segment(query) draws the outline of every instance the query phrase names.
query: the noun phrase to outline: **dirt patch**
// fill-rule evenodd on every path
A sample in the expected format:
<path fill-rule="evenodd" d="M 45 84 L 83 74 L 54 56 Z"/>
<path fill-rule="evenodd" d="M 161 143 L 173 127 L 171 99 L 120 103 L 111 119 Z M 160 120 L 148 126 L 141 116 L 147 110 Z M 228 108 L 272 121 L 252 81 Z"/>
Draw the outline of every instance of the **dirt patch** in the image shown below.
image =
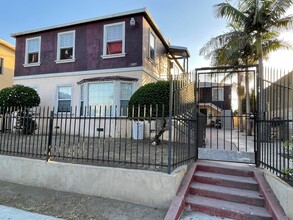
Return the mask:
<path fill-rule="evenodd" d="M 135 204 L 116 200 L 73 193 L 60 192 L 41 188 L 21 185 L 3 181 L 0 181 L 0 204 L 6 206 L 18 208 L 24 210 L 70 220 L 111 220 L 133 220 L 137 219 L 144 220 L 159 220 L 163 219 L 167 211 L 166 209 L 158 209 Z"/>

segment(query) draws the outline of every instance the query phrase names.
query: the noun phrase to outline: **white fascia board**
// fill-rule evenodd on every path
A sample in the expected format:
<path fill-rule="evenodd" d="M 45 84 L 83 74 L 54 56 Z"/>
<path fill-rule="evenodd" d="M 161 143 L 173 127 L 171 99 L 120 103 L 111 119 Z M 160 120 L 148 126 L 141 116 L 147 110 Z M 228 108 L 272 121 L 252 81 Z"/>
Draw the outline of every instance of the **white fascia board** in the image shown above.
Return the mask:
<path fill-rule="evenodd" d="M 144 68 L 140 66 L 140 67 L 121 68 L 113 69 L 94 70 L 86 71 L 65 72 L 59 73 L 40 74 L 35 75 L 23 76 L 16 76 L 13 78 L 14 80 L 31 79 L 43 78 L 58 77 L 70 76 L 96 74 L 103 74 L 110 73 L 108 74 L 115 73 L 124 72 L 143 71 L 144 69 Z"/>
<path fill-rule="evenodd" d="M 71 22 L 63 24 L 51 26 L 43 28 L 36 29 L 20 32 L 11 34 L 12 37 L 15 37 L 23 35 L 30 34 L 38 32 L 45 31 L 53 29 L 61 28 L 86 23 L 103 20 L 109 19 L 113 19 L 119 17 L 121 17 L 134 14 L 143 13 L 147 13 L 149 17 L 151 17 L 150 16 L 147 9 L 145 8 L 139 8 L 141 9 L 132 10 L 124 12 L 112 14 L 104 16 L 101 16 L 93 18 L 81 20 L 79 21 Z"/>

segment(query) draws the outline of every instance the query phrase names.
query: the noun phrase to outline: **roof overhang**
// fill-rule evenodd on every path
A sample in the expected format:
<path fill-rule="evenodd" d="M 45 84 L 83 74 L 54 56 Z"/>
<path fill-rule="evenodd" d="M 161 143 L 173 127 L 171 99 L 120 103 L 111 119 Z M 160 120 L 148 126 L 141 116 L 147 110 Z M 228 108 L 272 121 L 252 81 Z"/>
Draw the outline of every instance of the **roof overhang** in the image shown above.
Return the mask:
<path fill-rule="evenodd" d="M 187 48 L 185 47 L 176 46 L 172 45 L 169 45 L 169 52 L 173 55 L 178 59 L 183 58 L 189 58 L 190 56 L 190 54 Z"/>
<path fill-rule="evenodd" d="M 127 82 L 132 81 L 138 81 L 138 79 L 136 78 L 120 76 L 107 76 L 105 77 L 97 77 L 82 79 L 81 81 L 77 82 L 78 85 L 89 82 L 108 81 L 129 81 Z"/>
<path fill-rule="evenodd" d="M 111 14 L 104 16 L 95 17 L 95 18 L 86 19 L 78 21 L 66 23 L 58 25 L 51 26 L 43 28 L 36 29 L 20 32 L 11 34 L 12 37 L 16 37 L 24 35 L 32 34 L 34 33 L 46 31 L 54 29 L 62 28 L 72 26 L 93 22 L 111 19 L 139 14 L 143 14 L 151 21 L 152 25 L 158 28 L 158 27 L 154 20 L 147 9 L 148 8 L 139 8 L 141 9 L 137 9 L 123 12 L 119 13 Z"/>

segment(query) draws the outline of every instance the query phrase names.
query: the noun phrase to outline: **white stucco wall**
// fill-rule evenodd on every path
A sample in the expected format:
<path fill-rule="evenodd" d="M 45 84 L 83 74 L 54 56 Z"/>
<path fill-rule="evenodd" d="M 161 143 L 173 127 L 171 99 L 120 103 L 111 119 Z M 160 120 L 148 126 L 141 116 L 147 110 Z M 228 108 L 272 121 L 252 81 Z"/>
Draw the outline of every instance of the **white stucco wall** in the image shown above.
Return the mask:
<path fill-rule="evenodd" d="M 168 208 L 171 203 L 174 196 L 186 171 L 187 167 L 183 166 L 176 170 L 170 175 L 164 173 L 149 171 L 114 168 L 83 165 L 66 163 L 52 162 L 47 162 L 39 160 L 0 155 L 0 180 L 21 184 L 46 188 L 59 191 L 73 192 L 78 193 L 97 196 L 125 201 L 158 208 Z"/>
<path fill-rule="evenodd" d="M 71 72 L 55 73 L 35 75 L 16 77 L 14 77 L 14 84 L 19 84 L 29 86 L 35 88 L 38 92 L 41 98 L 41 105 L 46 107 L 51 106 L 57 106 L 57 86 L 72 86 L 72 98 L 71 103 L 73 108 L 80 105 L 80 86 L 76 83 L 84 79 L 92 78 L 97 77 L 118 76 L 129 77 L 138 79 L 138 81 L 134 83 L 133 87 L 134 91 L 142 85 L 159 80 L 154 74 L 147 71 L 141 67 L 137 67 L 133 68 L 127 68 L 104 70 L 99 70 L 75 72 Z M 114 101 L 115 105 L 118 105 L 120 101 L 120 94 L 118 94 L 119 90 L 116 90 Z M 115 86 L 119 86 L 116 83 Z"/>

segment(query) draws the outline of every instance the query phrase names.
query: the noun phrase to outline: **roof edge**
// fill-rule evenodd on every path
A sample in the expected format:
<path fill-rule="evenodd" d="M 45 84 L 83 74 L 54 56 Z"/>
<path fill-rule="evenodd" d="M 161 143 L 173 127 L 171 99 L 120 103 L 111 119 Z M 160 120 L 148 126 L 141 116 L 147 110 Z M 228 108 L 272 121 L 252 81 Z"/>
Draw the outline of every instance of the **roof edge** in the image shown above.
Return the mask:
<path fill-rule="evenodd" d="M 60 28 L 65 27 L 81 24 L 86 23 L 97 21 L 104 20 L 112 18 L 122 17 L 128 15 L 138 14 L 141 13 L 145 13 L 149 16 L 151 17 L 146 7 L 138 9 L 132 10 L 131 10 L 123 12 L 111 14 L 103 16 L 96 17 L 88 19 L 81 20 L 67 23 L 56 25 L 51 26 L 43 28 L 34 29 L 30 30 L 11 34 L 11 37 L 15 37 L 25 35 L 39 32 L 44 31 Z M 156 25 L 153 19 L 152 19 L 155 25 Z"/>
<path fill-rule="evenodd" d="M 15 46 L 14 46 L 6 41 L 5 41 L 1 39 L 0 40 L 0 44 L 1 44 L 9 48 L 10 48 L 10 49 L 15 51 Z"/>

